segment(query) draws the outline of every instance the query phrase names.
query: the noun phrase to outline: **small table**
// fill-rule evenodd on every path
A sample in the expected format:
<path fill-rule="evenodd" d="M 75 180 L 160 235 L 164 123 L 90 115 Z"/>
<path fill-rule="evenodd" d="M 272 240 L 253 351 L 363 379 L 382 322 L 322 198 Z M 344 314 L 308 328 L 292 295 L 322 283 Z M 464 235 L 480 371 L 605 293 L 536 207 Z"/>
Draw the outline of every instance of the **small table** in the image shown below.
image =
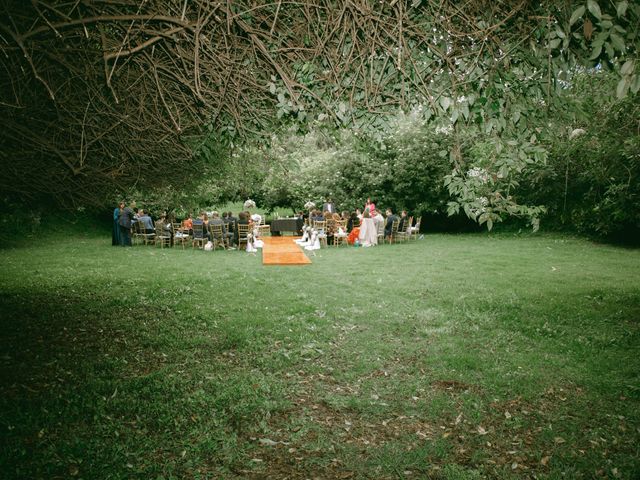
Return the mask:
<path fill-rule="evenodd" d="M 277 236 L 281 235 L 281 232 L 290 232 L 294 234 L 300 234 L 302 229 L 303 223 L 303 218 L 286 218 L 282 219 L 276 219 L 272 220 L 270 226 L 272 236 Z"/>

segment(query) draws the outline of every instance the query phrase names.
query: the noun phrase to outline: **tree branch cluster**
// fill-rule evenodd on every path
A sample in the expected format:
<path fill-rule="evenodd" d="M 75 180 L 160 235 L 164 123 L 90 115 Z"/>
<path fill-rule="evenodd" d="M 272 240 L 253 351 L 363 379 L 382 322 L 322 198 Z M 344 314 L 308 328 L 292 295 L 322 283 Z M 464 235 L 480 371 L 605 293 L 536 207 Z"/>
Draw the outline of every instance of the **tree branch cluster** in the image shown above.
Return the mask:
<path fill-rule="evenodd" d="M 0 185 L 1 190 L 34 200 L 46 194 L 69 206 L 99 204 L 131 186 L 180 185 L 203 168 L 196 146 L 205 135 L 240 137 L 269 136 L 279 107 L 287 117 L 317 122 L 319 113 L 339 124 L 348 122 L 357 126 L 375 124 L 378 116 L 424 104 L 435 110 L 440 95 L 456 96 L 478 88 L 479 77 L 500 68 L 507 48 L 531 36 L 536 27 L 548 21 L 537 17 L 546 9 L 537 2 L 426 0 L 421 1 L 301 0 L 264 2 L 253 0 L 16 0 L 4 4 L 0 26 L 0 103 L 3 176 Z"/>

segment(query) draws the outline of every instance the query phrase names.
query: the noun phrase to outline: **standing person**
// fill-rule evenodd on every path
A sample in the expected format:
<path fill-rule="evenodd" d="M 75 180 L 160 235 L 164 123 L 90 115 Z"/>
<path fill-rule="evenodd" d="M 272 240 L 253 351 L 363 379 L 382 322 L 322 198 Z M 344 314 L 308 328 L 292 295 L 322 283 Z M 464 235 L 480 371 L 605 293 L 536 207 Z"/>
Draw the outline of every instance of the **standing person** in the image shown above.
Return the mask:
<path fill-rule="evenodd" d="M 370 197 L 368 197 L 363 211 L 367 209 L 368 207 L 371 216 L 375 214 L 376 207 L 374 202 L 372 202 Z"/>
<path fill-rule="evenodd" d="M 136 204 L 135 201 L 132 201 L 129 206 L 124 208 L 119 218 L 120 235 L 121 245 L 126 247 L 127 246 L 131 246 L 131 232 L 132 222 L 134 215 L 134 208 L 136 208 Z"/>
<path fill-rule="evenodd" d="M 324 212 L 335 213 L 335 206 L 330 197 L 327 197 L 325 202 L 323 205 L 322 210 L 324 214 Z"/>
<path fill-rule="evenodd" d="M 114 209 L 113 216 L 112 246 L 121 246 L 120 232 L 119 219 L 125 207 L 125 202 L 121 201 L 118 206 Z"/>
<path fill-rule="evenodd" d="M 347 231 L 350 232 L 355 228 L 359 226 L 360 219 L 357 213 L 355 212 L 351 212 L 348 219 L 347 224 Z"/>
<path fill-rule="evenodd" d="M 360 227 L 360 230 L 358 238 L 360 243 L 363 247 L 368 247 L 372 246 L 377 245 L 377 230 L 374 223 L 373 219 L 370 214 L 369 208 L 365 209 Z"/>

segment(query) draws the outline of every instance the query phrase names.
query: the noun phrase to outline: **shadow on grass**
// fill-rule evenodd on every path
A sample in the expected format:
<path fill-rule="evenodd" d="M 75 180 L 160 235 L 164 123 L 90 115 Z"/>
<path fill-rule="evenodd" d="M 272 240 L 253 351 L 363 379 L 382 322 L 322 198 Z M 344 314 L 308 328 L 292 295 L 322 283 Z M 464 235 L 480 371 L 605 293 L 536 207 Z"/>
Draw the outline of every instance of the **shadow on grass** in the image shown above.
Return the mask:
<path fill-rule="evenodd" d="M 204 324 L 192 325 L 163 306 L 139 306 L 102 295 L 64 293 L 6 292 L 0 295 L 0 308 L 3 313 L 0 325 L 0 430 L 0 470 L 3 478 L 45 478 L 78 476 L 92 478 L 143 476 L 150 479 L 165 475 L 181 478 L 208 473 L 225 476 L 246 463 L 249 449 L 237 448 L 246 429 L 282 408 L 280 386 L 265 374 L 245 368 L 232 352 L 247 345 L 248 340 L 231 326 L 225 332 Z"/>

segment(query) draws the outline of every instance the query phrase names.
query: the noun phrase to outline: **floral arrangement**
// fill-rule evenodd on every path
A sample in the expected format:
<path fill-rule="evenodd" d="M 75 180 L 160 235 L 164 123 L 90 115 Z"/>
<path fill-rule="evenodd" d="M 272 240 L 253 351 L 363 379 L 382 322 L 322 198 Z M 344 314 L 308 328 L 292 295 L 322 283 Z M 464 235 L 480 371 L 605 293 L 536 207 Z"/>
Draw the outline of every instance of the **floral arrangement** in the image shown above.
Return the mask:
<path fill-rule="evenodd" d="M 245 209 L 256 208 L 256 205 L 254 201 L 250 199 L 249 199 L 245 201 L 243 205 Z"/>
<path fill-rule="evenodd" d="M 316 207 L 316 204 L 314 202 L 310 201 L 309 201 L 304 204 L 305 209 L 310 210 Z"/>

